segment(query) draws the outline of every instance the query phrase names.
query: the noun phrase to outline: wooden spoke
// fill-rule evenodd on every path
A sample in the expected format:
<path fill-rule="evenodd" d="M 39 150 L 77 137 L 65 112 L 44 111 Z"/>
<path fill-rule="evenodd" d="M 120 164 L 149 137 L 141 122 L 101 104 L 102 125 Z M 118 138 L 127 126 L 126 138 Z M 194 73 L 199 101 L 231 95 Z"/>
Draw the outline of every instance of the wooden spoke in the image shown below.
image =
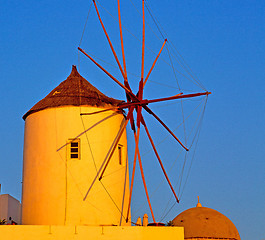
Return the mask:
<path fill-rule="evenodd" d="M 139 150 L 138 148 L 138 158 L 141 174 L 143 183 L 147 199 L 151 213 L 154 224 L 156 222 L 155 219 L 153 211 L 150 200 L 146 184 L 144 175 L 142 163 Z"/>
<path fill-rule="evenodd" d="M 141 115 L 142 107 L 140 104 L 137 108 L 137 126 L 140 127 L 141 118 L 142 114 Z M 141 79 L 139 85 L 139 87 L 138 98 L 141 103 L 143 96 L 143 80 Z"/>
<path fill-rule="evenodd" d="M 123 37 L 122 30 L 121 17 L 120 4 L 120 0 L 118 0 L 118 8 L 119 24 L 120 32 L 121 46 L 123 59 L 124 75 L 124 82 L 128 82 L 127 75 L 126 63 L 125 58 L 124 46 Z"/>
<path fill-rule="evenodd" d="M 121 103 L 119 106 L 119 108 L 124 109 L 124 108 L 128 108 L 132 106 L 147 105 L 150 103 L 154 102 L 165 101 L 164 99 L 157 99 L 153 100 L 140 100 L 142 101 L 138 100 L 137 102 L 131 102 Z M 177 99 L 176 97 L 182 95 L 182 93 L 178 94 L 174 96 L 171 98 L 175 97 L 174 98 Z"/>
<path fill-rule="evenodd" d="M 101 180 L 111 159 L 115 151 L 119 141 L 126 127 L 133 111 L 133 108 L 131 108 L 126 118 L 126 121 L 116 140 L 111 152 L 108 157 L 105 165 L 103 169 L 99 178 L 99 180 Z"/>
<path fill-rule="evenodd" d="M 212 94 L 209 92 L 203 92 L 205 93 L 201 93 L 189 94 L 183 95 L 183 93 L 180 93 L 174 96 L 163 98 L 156 99 L 150 100 L 138 100 L 137 102 L 121 103 L 119 106 L 119 108 L 127 108 L 131 106 L 138 106 L 140 105 L 145 106 L 149 104 L 149 103 L 153 103 L 158 102 L 172 100 L 186 98 L 196 97 L 206 95 Z"/>
<path fill-rule="evenodd" d="M 179 200 L 169 179 L 162 163 L 160 156 L 159 156 L 154 144 L 154 143 L 149 132 L 145 122 L 143 118 L 142 119 L 142 123 L 144 126 L 144 127 L 149 139 L 154 151 L 157 158 L 161 167 L 165 177 L 175 197 L 177 202 L 179 203 Z"/>
<path fill-rule="evenodd" d="M 151 68 L 148 73 L 145 79 L 143 86 L 145 86 L 146 83 L 155 65 L 164 47 L 167 41 L 167 40 L 166 38 L 156 58 L 153 63 Z"/>
<path fill-rule="evenodd" d="M 140 127 L 141 120 L 141 116 L 142 106 L 138 106 L 137 109 L 137 118 L 136 123 L 137 127 Z"/>
<path fill-rule="evenodd" d="M 131 126 L 131 128 L 135 134 L 136 131 L 134 119 L 132 114 L 130 120 Z"/>
<path fill-rule="evenodd" d="M 127 92 L 125 93 L 131 94 L 129 95 L 136 97 L 134 98 L 138 98 L 131 92 L 131 90 L 126 87 L 115 78 L 106 70 L 98 63 L 90 56 L 82 49 L 79 46 L 78 49 L 80 51 L 86 56 L 96 65 L 103 71 L 113 80 L 121 87 Z"/>
<path fill-rule="evenodd" d="M 119 61 L 116 53 L 114 49 L 110 39 L 104 26 L 103 22 L 101 18 L 97 7 L 96 2 L 97 1 L 93 0 L 93 1 L 98 17 L 104 32 L 106 36 L 108 41 L 113 54 L 118 65 L 124 79 L 125 79 L 125 75 L 123 70 Z"/>
<path fill-rule="evenodd" d="M 154 116 L 163 127 L 173 136 L 186 151 L 189 151 L 189 149 L 185 147 L 182 143 L 175 135 L 166 125 L 151 109 L 146 106 L 143 106 L 144 110 L 145 108 L 147 112 Z"/>
<path fill-rule="evenodd" d="M 79 47 L 78 46 L 78 50 L 84 54 L 86 56 L 98 67 L 104 72 L 113 80 L 121 87 L 125 90 L 128 95 L 135 101 L 139 101 L 136 95 L 133 94 L 130 88 L 128 88 L 121 83 L 106 70 L 98 63 L 88 54 L 82 49 Z"/>
<path fill-rule="evenodd" d="M 88 190 L 83 199 L 83 201 L 85 201 L 88 195 L 94 184 L 98 178 L 98 177 L 106 162 L 108 158 L 109 152 L 108 153 L 106 157 L 101 165 L 99 169 Z M 126 128 L 126 121 L 125 121 L 122 126 L 117 135 L 111 147 L 112 149 L 113 145 L 115 145 L 117 139 L 120 135 L 121 132 L 124 131 L 124 125 Z"/>
<path fill-rule="evenodd" d="M 124 73 L 124 86 L 130 90 L 132 92 L 128 82 L 128 79 L 126 65 L 125 55 L 124 46 L 122 30 L 121 18 L 120 5 L 120 0 L 118 0 L 118 7 L 119 23 L 120 32 L 121 46 L 123 59 Z M 127 102 L 130 102 L 131 100 L 130 96 L 127 92 L 126 95 Z"/>
<path fill-rule="evenodd" d="M 138 146 L 139 140 L 140 128 L 137 128 L 137 133 L 134 132 L 135 140 L 135 145 L 136 143 L 135 150 L 133 165 L 133 168 L 131 180 L 130 192 L 129 199 L 127 214 L 126 221 L 127 223 L 129 219 L 130 208 L 131 204 L 132 193 L 134 181 L 135 173 L 136 164 L 137 156 L 137 151 L 139 151 Z"/>
<path fill-rule="evenodd" d="M 147 100 L 147 103 L 151 103 L 165 101 L 178 99 L 189 98 L 201 96 L 208 95 L 212 93 L 210 92 L 205 92 L 201 93 L 187 94 L 184 95 L 181 93 L 174 96 L 163 98 L 155 99 L 151 100 Z"/>
<path fill-rule="evenodd" d="M 89 113 L 80 113 L 81 117 L 83 115 L 92 115 L 105 112 L 108 111 L 114 110 L 118 110 L 120 108 L 118 107 L 112 107 L 114 108 L 110 108 L 102 110 Z"/>

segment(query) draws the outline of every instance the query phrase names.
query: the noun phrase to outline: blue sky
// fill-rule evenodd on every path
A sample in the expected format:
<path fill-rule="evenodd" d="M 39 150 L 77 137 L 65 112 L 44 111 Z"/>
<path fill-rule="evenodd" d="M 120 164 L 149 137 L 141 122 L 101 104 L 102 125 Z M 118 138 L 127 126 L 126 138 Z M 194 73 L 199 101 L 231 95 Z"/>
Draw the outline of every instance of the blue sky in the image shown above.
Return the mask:
<path fill-rule="evenodd" d="M 175 206 L 164 221 L 168 221 L 185 209 L 195 206 L 199 194 L 202 205 L 218 210 L 232 220 L 238 229 L 242 239 L 260 240 L 265 238 L 264 222 L 265 208 L 265 164 L 264 160 L 265 152 L 264 140 L 265 132 L 265 100 L 264 96 L 265 86 L 265 2 L 260 0 L 226 1 L 191 1 L 156 0 L 147 2 L 170 40 L 182 55 L 207 90 L 213 93 L 209 97 L 196 153 L 188 180 L 180 204 Z M 21 193 L 23 146 L 23 114 L 47 94 L 69 75 L 72 63 L 77 65 L 82 75 L 101 91 L 109 96 L 124 99 L 124 93 L 82 55 L 78 54 L 77 47 L 80 41 L 90 3 L 84 0 L 72 1 L 19 1 L 1 1 L 0 29 L 1 35 L 0 42 L 1 90 L 1 135 L 0 182 L 2 186 L 2 193 L 8 193 L 20 199 Z M 115 64 L 95 14 L 95 10 L 92 8 L 82 42 L 81 47 L 97 57 L 111 63 Z M 172 73 L 168 73 L 163 61 L 159 61 L 146 87 L 146 97 L 150 98 L 173 95 L 177 84 L 172 79 Z M 133 73 L 139 74 L 139 66 L 140 46 L 133 36 L 125 32 L 125 44 L 128 66 Z M 124 24 L 132 30 L 137 37 L 141 35 L 140 18 L 129 0 L 122 4 Z M 118 50 L 119 44 L 117 23 L 100 6 L 99 8 L 115 45 Z M 176 143 L 170 138 L 158 148 L 165 159 L 170 161 L 175 152 Z M 159 109 L 159 105 L 156 110 L 170 126 L 174 128 L 174 105 Z M 161 44 L 147 27 L 147 44 L 157 52 Z M 167 134 L 147 116 L 154 134 L 158 138 Z M 107 1 L 101 0 L 101 4 L 115 14 L 116 1 Z M 154 173 L 147 173 L 151 166 L 146 163 L 146 173 L 151 185 L 157 181 Z M 154 206 L 158 209 L 165 199 L 158 194 L 153 198 Z M 146 72 L 154 56 L 147 51 L 146 56 Z M 143 209 L 135 213 L 135 217 L 149 211 L 146 204 Z M 109 65 L 105 65 L 110 71 L 118 76 L 117 70 Z M 148 153 L 148 145 L 143 138 L 142 149 Z M 169 190 L 166 194 L 166 204 L 171 196 Z M 154 82 L 159 82 L 165 84 L 161 88 Z M 138 203 L 134 203 L 133 211 L 138 209 Z M 147 13 L 147 23 L 153 24 Z M 134 0 L 136 7 L 140 6 L 140 2 Z M 129 147 L 129 153 L 133 153 L 133 147 Z M 158 210 L 158 220 L 162 213 Z M 138 78 L 131 76 L 132 81 Z M 165 87 L 166 83 L 173 88 Z"/>

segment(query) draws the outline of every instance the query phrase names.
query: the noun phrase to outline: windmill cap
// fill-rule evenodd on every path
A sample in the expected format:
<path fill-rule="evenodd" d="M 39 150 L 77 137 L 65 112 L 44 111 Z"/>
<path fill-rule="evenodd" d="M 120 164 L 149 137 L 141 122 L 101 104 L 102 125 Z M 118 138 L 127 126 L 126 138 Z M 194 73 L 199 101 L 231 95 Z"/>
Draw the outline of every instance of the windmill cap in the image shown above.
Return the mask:
<path fill-rule="evenodd" d="M 72 70 L 69 76 L 54 89 L 50 93 L 31 108 L 23 117 L 24 121 L 30 114 L 49 108 L 54 108 L 64 106 L 93 106 L 97 107 L 116 106 L 123 101 L 108 97 L 101 92 L 80 75 L 75 65 L 73 65 Z"/>

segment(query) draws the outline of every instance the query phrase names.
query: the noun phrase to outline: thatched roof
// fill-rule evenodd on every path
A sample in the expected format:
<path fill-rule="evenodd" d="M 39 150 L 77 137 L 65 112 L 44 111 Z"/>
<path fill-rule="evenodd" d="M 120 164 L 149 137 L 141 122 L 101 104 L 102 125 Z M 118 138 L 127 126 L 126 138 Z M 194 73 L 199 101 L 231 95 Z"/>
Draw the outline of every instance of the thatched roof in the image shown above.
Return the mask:
<path fill-rule="evenodd" d="M 89 106 L 104 107 L 108 105 L 116 106 L 123 101 L 107 97 L 107 96 L 102 93 L 79 74 L 74 64 L 72 67 L 72 71 L 68 78 L 48 94 L 45 98 L 41 100 L 30 109 L 23 117 L 24 120 L 32 113 L 40 111 L 44 109 L 70 105 L 73 106 Z"/>

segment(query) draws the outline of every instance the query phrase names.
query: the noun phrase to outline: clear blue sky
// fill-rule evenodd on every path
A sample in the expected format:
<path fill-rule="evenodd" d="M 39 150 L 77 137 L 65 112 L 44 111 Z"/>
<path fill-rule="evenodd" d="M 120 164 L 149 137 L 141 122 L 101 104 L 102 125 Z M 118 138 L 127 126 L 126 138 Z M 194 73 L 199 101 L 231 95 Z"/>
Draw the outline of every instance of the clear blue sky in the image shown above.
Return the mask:
<path fill-rule="evenodd" d="M 195 206 L 199 194 L 202 205 L 218 210 L 232 220 L 238 229 L 242 239 L 260 240 L 265 238 L 264 222 L 265 210 L 265 146 L 264 142 L 265 130 L 264 124 L 265 120 L 265 1 L 260 0 L 224 1 L 198 1 L 154 0 L 147 1 L 171 41 L 181 53 L 184 58 L 206 88 L 214 94 L 209 97 L 196 153 L 189 178 L 180 204 L 175 206 L 170 213 L 163 221 L 168 221 L 185 209 Z M 47 94 L 69 75 L 72 64 L 80 66 L 80 73 L 102 92 L 112 97 L 125 99 L 123 92 L 102 74 L 83 56 L 78 54 L 77 47 L 80 41 L 88 10 L 91 1 L 50 1 L 20 1 L 1 1 L 0 27 L 1 109 L 1 133 L 0 182 L 2 186 L 2 193 L 8 193 L 20 199 L 21 193 L 23 146 L 23 133 L 24 123 L 22 117 L 30 108 Z M 115 64 L 92 7 L 81 47 L 100 58 Z M 122 8 L 124 21 L 136 35 L 140 36 L 139 17 L 128 0 L 129 7 L 124 4 Z M 139 75 L 139 52 L 133 44 L 134 38 L 127 34 L 125 37 L 128 60 L 131 70 Z M 166 96 L 174 94 L 172 89 L 168 89 L 150 82 L 146 87 L 147 97 Z M 153 74 L 153 80 L 173 86 L 171 75 L 164 70 L 162 61 L 158 61 L 158 65 Z M 100 10 L 115 43 L 119 42 L 117 28 L 112 26 L 117 23 L 100 7 Z M 160 152 L 170 161 L 175 152 L 173 140 L 169 139 L 167 144 L 160 146 Z M 160 193 L 152 199 L 155 209 L 159 209 L 162 203 L 166 204 L 171 196 L 169 190 L 162 198 Z M 160 113 L 174 129 L 174 111 L 167 112 L 173 106 L 163 107 L 165 113 Z M 148 35 L 147 44 L 157 50 L 161 45 L 147 28 Z M 102 5 L 115 14 L 116 1 L 102 1 Z M 154 135 L 159 138 L 167 134 L 152 121 L 150 128 L 156 129 Z M 146 205 L 138 212 L 133 213 L 135 218 L 149 210 Z M 155 173 L 145 173 L 150 180 L 156 184 Z M 140 206 L 134 197 L 133 212 Z M 106 65 L 108 69 L 118 75 L 116 69 Z M 157 210 L 158 219 L 163 214 Z M 154 56 L 147 53 L 147 59 Z M 146 172 L 151 168 L 147 163 Z M 134 148 L 129 147 L 130 155 Z M 147 15 L 147 21 L 152 22 Z"/>

